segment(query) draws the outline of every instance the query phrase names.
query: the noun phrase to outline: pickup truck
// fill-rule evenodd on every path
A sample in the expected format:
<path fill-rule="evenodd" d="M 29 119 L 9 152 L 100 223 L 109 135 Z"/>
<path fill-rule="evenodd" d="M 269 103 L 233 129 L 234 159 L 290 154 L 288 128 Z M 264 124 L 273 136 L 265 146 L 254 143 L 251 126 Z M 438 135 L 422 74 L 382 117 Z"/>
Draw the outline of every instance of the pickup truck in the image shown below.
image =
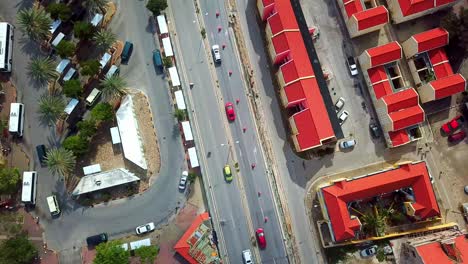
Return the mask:
<path fill-rule="evenodd" d="M 464 117 L 461 115 L 456 116 L 456 117 L 445 123 L 441 126 L 441 130 L 447 135 L 450 135 L 461 127 L 464 121 Z"/>

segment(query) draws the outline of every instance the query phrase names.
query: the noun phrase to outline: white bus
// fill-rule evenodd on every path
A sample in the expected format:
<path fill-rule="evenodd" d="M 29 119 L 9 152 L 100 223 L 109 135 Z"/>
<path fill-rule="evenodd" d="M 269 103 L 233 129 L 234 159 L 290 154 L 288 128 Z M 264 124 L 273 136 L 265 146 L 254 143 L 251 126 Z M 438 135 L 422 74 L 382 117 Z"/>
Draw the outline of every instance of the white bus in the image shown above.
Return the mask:
<path fill-rule="evenodd" d="M 21 137 L 23 136 L 24 126 L 24 105 L 20 103 L 11 103 L 10 109 L 9 128 L 9 132 Z"/>
<path fill-rule="evenodd" d="M 35 171 L 26 171 L 24 173 L 23 171 L 23 176 L 22 197 L 22 202 L 27 205 L 35 205 L 36 201 L 37 183 L 37 172 Z"/>
<path fill-rule="evenodd" d="M 14 28 L 11 24 L 4 22 L 0 22 L 0 72 L 11 72 L 12 68 L 12 56 L 13 48 Z"/>

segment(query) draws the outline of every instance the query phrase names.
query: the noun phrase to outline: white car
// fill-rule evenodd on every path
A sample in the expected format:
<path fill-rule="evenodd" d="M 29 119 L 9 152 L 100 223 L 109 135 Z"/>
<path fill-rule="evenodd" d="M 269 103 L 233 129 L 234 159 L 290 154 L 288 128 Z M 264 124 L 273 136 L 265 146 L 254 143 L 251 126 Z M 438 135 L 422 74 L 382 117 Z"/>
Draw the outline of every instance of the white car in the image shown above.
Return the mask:
<path fill-rule="evenodd" d="M 348 57 L 346 62 L 347 62 L 348 67 L 352 76 L 354 76 L 358 75 L 358 72 L 356 63 L 353 57 L 349 56 L 351 57 Z"/>
<path fill-rule="evenodd" d="M 345 122 L 349 115 L 349 112 L 345 110 L 341 112 L 341 115 L 340 113 L 338 117 L 339 121 L 340 126 L 341 125 Z"/>
<path fill-rule="evenodd" d="M 337 113 L 342 109 L 345 103 L 345 99 L 342 97 L 340 97 L 335 104 L 335 109 Z"/>
<path fill-rule="evenodd" d="M 214 58 L 215 63 L 220 63 L 221 61 L 221 57 L 220 52 L 219 45 L 213 45 L 212 48 L 212 50 Z"/>
<path fill-rule="evenodd" d="M 375 246 L 372 246 L 361 251 L 360 252 L 361 257 L 365 258 L 373 256 L 376 254 L 378 246 L 377 245 L 373 245 Z"/>
<path fill-rule="evenodd" d="M 188 171 L 184 171 L 183 170 L 182 175 L 179 182 L 179 187 L 178 187 L 181 191 L 185 190 L 188 177 Z"/>
<path fill-rule="evenodd" d="M 144 225 L 138 226 L 136 229 L 136 233 L 139 235 L 147 233 L 153 231 L 155 228 L 155 226 L 153 222 L 151 222 Z"/>
<path fill-rule="evenodd" d="M 249 250 L 244 250 L 242 253 L 244 264 L 253 264 L 251 251 Z"/>
<path fill-rule="evenodd" d="M 341 149 L 346 149 L 354 147 L 356 144 L 356 140 L 352 139 L 351 140 L 347 140 L 343 141 L 340 142 L 339 145 Z"/>

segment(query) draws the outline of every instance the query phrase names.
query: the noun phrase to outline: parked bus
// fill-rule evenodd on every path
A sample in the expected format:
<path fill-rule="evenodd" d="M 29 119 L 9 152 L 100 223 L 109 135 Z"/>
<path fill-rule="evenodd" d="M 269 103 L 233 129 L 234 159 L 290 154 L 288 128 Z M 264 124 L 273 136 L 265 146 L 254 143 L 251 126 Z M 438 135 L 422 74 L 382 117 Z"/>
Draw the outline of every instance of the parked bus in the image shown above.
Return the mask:
<path fill-rule="evenodd" d="M 24 173 L 23 171 L 23 176 L 22 197 L 22 202 L 26 205 L 35 205 L 36 201 L 37 183 L 37 172 L 35 171 L 26 171 Z"/>
<path fill-rule="evenodd" d="M 23 136 L 24 126 L 24 105 L 20 103 L 11 103 L 10 109 L 9 128 L 9 132 L 18 136 L 18 137 L 22 137 Z"/>
<path fill-rule="evenodd" d="M 13 42 L 14 28 L 11 24 L 4 22 L 0 22 L 0 72 L 11 72 L 12 68 L 12 60 Z"/>

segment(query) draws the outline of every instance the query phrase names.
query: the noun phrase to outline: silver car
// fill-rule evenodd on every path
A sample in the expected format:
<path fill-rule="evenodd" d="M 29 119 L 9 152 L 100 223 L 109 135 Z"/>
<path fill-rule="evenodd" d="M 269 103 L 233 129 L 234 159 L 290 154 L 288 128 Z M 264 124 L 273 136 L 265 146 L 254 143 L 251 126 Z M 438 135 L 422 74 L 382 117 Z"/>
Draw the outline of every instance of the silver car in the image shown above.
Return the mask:
<path fill-rule="evenodd" d="M 187 182 L 188 176 L 188 172 L 183 170 L 182 175 L 180 179 L 178 188 L 182 191 L 185 190 Z"/>
<path fill-rule="evenodd" d="M 219 45 L 213 45 L 212 47 L 212 51 L 215 63 L 220 63 L 221 61 L 221 57 L 220 52 Z"/>
<path fill-rule="evenodd" d="M 341 149 L 346 149 L 354 147 L 356 144 L 356 140 L 352 139 L 351 140 L 347 140 L 343 141 L 340 142 L 339 145 Z"/>
<path fill-rule="evenodd" d="M 339 121 L 339 124 L 342 125 L 346 120 L 349 116 L 349 112 L 345 110 L 341 112 L 341 115 L 340 113 L 338 117 Z"/>
<path fill-rule="evenodd" d="M 140 235 L 143 234 L 153 231 L 155 228 L 155 224 L 152 222 L 151 222 L 144 225 L 138 226 L 136 229 L 136 234 Z"/>
<path fill-rule="evenodd" d="M 342 109 L 345 103 L 345 99 L 342 97 L 340 97 L 335 104 L 335 109 L 337 113 Z"/>

